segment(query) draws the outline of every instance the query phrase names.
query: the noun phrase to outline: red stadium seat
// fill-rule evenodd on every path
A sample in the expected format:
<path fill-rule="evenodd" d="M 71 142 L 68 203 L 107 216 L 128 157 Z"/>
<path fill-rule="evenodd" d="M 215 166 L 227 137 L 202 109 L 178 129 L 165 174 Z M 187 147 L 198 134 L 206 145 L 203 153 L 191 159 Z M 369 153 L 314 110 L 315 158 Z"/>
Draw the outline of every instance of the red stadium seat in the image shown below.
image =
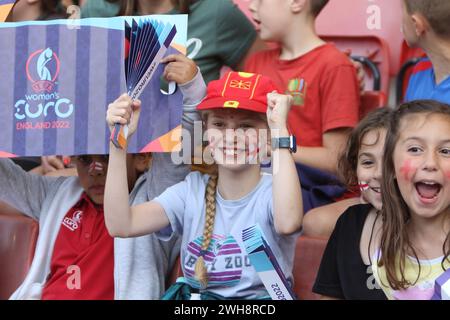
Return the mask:
<path fill-rule="evenodd" d="M 1 201 L 0 202 L 0 214 L 5 215 L 22 215 L 22 213 L 18 210 L 11 206 Z"/>
<path fill-rule="evenodd" d="M 363 119 L 367 114 L 376 109 L 379 108 L 385 107 L 387 103 L 387 99 L 385 94 L 383 92 L 371 91 L 365 91 L 361 96 L 360 119 Z"/>
<path fill-rule="evenodd" d="M 387 97 L 389 94 L 389 72 L 390 68 L 389 63 L 389 49 L 387 43 L 382 39 L 375 36 L 336 36 L 322 35 L 321 38 L 326 41 L 335 44 L 337 48 L 344 52 L 348 52 L 353 57 L 367 59 L 375 64 L 380 74 L 380 87 L 374 85 L 376 78 L 375 72 L 369 69 L 366 73 L 366 90 L 381 90 Z"/>
<path fill-rule="evenodd" d="M 294 274 L 294 290 L 299 300 L 318 300 L 320 296 L 312 292 L 312 290 L 322 258 L 325 249 L 327 244 L 327 239 L 322 239 L 303 236 L 300 236 L 297 241 L 295 254 L 293 276 Z"/>
<path fill-rule="evenodd" d="M 379 37 L 389 44 L 390 75 L 395 77 L 400 67 L 399 59 L 403 38 L 401 31 L 401 14 L 402 16 L 401 0 L 365 0 L 361 1 L 347 0 L 331 0 L 317 19 L 317 30 L 319 34 L 339 36 L 343 35 L 348 36 L 362 36 L 366 35 Z"/>
<path fill-rule="evenodd" d="M 10 207 L 6 208 L 3 204 L 0 204 L 0 300 L 8 299 L 11 295 L 20 285 L 23 281 L 31 265 L 33 259 L 39 228 L 37 222 L 27 217 L 18 214 L 14 214 Z"/>
<path fill-rule="evenodd" d="M 424 56 L 425 56 L 425 52 L 420 48 L 412 48 L 407 45 L 406 41 L 403 41 L 400 59 L 400 66 L 404 65 L 406 62 L 412 59 L 416 58 L 420 58 Z"/>
<path fill-rule="evenodd" d="M 171 285 L 175 283 L 177 279 L 178 278 L 183 276 L 183 274 L 180 262 L 180 256 L 178 256 L 170 273 L 166 281 L 166 289 L 168 289 Z"/>

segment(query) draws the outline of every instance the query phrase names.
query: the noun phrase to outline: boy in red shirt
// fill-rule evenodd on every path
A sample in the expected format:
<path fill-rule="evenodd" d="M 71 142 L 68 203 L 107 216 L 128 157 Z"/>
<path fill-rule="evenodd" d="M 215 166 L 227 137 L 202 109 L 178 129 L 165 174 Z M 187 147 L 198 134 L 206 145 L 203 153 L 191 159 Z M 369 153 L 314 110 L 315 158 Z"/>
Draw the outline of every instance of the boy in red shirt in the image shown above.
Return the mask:
<path fill-rule="evenodd" d="M 250 57 L 246 65 L 245 71 L 258 73 L 271 77 L 281 93 L 292 94 L 294 102 L 289 115 L 289 127 L 297 139 L 298 150 L 294 157 L 297 163 L 335 174 L 337 167 L 337 159 L 346 142 L 351 128 L 355 126 L 359 119 L 359 86 L 355 68 L 346 55 L 342 53 L 331 44 L 327 44 L 317 36 L 315 29 L 316 17 L 328 2 L 328 0 L 253 0 L 250 5 L 254 20 L 259 24 L 261 38 L 266 41 L 273 41 L 279 43 L 279 48 L 259 52 Z"/>
<path fill-rule="evenodd" d="M 49 280 L 43 289 L 42 300 L 66 299 L 71 300 L 77 299 L 94 300 L 114 300 L 114 241 L 105 227 L 103 207 L 105 182 L 108 165 L 108 156 L 80 156 L 74 157 L 77 170 L 79 183 L 84 191 L 79 200 L 67 213 L 64 218 L 57 236 L 51 260 Z M 150 154 L 137 154 L 128 156 L 128 166 L 127 179 L 133 187 L 140 174 L 148 169 Z"/>
<path fill-rule="evenodd" d="M 57 299 L 72 300 L 77 299 L 100 300 L 114 300 L 114 239 L 109 235 L 104 222 L 103 206 L 104 190 L 109 156 L 91 155 L 72 157 L 77 169 L 78 177 L 45 177 L 27 173 L 8 159 L 0 159 L 0 170 L 2 194 L 0 198 L 27 215 L 37 220 L 40 226 L 39 242 L 44 244 L 37 247 L 33 263 L 37 263 L 41 266 L 30 269 L 30 273 L 39 269 L 39 273 L 43 272 L 45 276 L 28 275 L 21 287 L 23 292 L 17 292 L 15 298 L 52 300 Z M 127 176 L 130 186 L 134 186 L 140 174 L 149 168 L 150 154 L 128 155 L 127 161 L 128 169 Z M 42 278 L 45 282 L 37 282 L 27 285 L 28 278 Z"/>
<path fill-rule="evenodd" d="M 335 176 L 338 158 L 345 145 L 351 130 L 359 122 L 359 85 L 355 67 L 347 56 L 332 45 L 326 43 L 318 37 L 315 28 L 315 19 L 328 2 L 328 0 L 252 0 L 249 8 L 253 15 L 253 19 L 258 23 L 262 40 L 279 43 L 279 48 L 255 53 L 246 63 L 245 71 L 263 74 L 273 79 L 280 93 L 293 95 L 293 103 L 288 120 L 289 128 L 297 140 L 297 151 L 294 156 L 302 186 L 302 194 L 305 213 L 312 208 L 328 204 L 343 196 L 346 190 L 339 182 Z"/>

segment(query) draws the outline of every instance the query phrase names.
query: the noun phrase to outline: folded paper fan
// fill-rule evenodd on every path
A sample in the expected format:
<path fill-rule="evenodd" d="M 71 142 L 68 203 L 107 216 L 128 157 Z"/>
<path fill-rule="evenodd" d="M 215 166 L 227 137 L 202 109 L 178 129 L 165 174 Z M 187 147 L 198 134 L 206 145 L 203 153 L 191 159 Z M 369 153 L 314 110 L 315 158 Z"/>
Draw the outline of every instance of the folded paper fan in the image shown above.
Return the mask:
<path fill-rule="evenodd" d="M 125 53 L 124 57 L 125 69 L 125 76 L 128 96 L 133 100 L 137 100 L 151 79 L 166 51 L 170 45 L 176 34 L 176 27 L 168 23 L 164 23 L 150 18 L 137 22 L 133 19 L 130 25 L 126 20 L 125 23 L 125 38 L 124 47 Z M 111 140 L 116 147 L 121 148 L 125 148 L 127 143 L 128 131 L 128 126 L 124 125 L 116 124 L 111 135 Z"/>

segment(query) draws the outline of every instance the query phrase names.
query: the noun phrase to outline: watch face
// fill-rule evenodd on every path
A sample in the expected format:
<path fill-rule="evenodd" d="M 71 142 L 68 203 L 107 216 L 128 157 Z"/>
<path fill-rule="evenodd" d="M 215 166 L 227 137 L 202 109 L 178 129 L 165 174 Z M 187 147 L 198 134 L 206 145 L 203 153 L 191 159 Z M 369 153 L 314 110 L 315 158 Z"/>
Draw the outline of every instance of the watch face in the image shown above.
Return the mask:
<path fill-rule="evenodd" d="M 280 143 L 279 141 L 280 148 L 289 148 L 291 147 L 290 142 L 290 138 L 279 138 Z"/>
<path fill-rule="evenodd" d="M 284 148 L 288 149 L 292 152 L 295 153 L 297 149 L 296 140 L 297 139 L 293 136 L 289 136 L 291 137 L 273 138 L 272 143 L 272 147 L 275 149 L 280 148 Z"/>

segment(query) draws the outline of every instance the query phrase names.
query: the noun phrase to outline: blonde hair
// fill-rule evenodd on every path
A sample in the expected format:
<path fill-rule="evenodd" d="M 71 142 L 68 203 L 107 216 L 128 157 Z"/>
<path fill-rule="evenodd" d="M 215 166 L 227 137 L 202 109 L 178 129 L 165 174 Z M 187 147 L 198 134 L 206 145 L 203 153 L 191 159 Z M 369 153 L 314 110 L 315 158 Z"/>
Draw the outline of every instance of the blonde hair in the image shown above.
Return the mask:
<path fill-rule="evenodd" d="M 195 265 L 195 275 L 196 279 L 201 283 L 202 288 L 206 288 L 208 282 L 208 278 L 206 265 L 204 260 L 204 256 L 211 242 L 214 226 L 216 210 L 216 194 L 218 177 L 218 173 L 213 173 L 210 177 L 207 184 L 205 194 L 206 215 L 201 248 L 200 255 Z"/>

